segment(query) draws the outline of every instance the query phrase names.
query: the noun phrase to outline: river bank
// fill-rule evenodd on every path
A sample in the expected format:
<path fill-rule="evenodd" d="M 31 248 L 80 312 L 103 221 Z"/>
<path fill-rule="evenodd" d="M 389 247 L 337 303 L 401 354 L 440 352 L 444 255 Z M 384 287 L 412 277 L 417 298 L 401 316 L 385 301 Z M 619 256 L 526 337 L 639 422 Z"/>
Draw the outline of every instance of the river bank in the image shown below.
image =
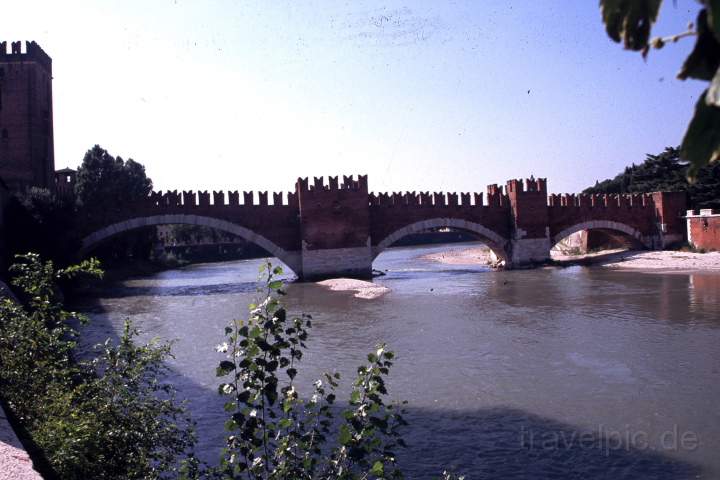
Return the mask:
<path fill-rule="evenodd" d="M 657 271 L 720 271 L 720 252 L 701 253 L 672 250 L 648 251 L 608 250 L 590 254 L 571 257 L 565 256 L 560 256 L 552 258 L 559 263 L 578 263 L 605 268 L 634 270 Z"/>
<path fill-rule="evenodd" d="M 18 438 L 2 405 L 0 405 L 0 480 L 42 480 L 41 476 L 35 469 L 31 458 Z"/>
<path fill-rule="evenodd" d="M 446 251 L 433 253 L 420 256 L 420 259 L 453 265 L 486 265 L 491 263 L 491 252 L 489 248 L 484 246 L 475 246 L 463 249 L 454 249 Z"/>
<path fill-rule="evenodd" d="M 580 265 L 607 268 L 637 270 L 668 271 L 694 271 L 699 270 L 720 271 L 720 252 L 699 253 L 675 250 L 649 251 L 636 251 L 620 249 L 615 249 L 576 255 L 566 255 L 553 252 L 552 263 L 558 266 L 565 266 Z M 486 246 L 463 248 L 423 255 L 421 259 L 452 265 L 485 265 L 490 263 L 490 251 Z"/>

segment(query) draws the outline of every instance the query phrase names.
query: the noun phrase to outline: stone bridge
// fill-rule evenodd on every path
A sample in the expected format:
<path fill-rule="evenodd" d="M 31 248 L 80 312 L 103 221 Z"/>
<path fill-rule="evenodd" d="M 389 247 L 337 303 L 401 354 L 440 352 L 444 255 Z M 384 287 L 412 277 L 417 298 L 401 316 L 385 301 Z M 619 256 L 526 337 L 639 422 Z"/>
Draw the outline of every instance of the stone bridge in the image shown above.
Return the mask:
<path fill-rule="evenodd" d="M 650 194 L 624 195 L 547 195 L 546 179 L 509 180 L 504 188 L 495 184 L 488 186 L 485 198 L 482 193 L 369 193 L 367 176 L 344 176 L 340 184 L 338 177 L 315 178 L 311 185 L 307 179 L 298 179 L 293 193 L 273 193 L 271 203 L 267 192 L 242 192 L 242 202 L 240 192 L 155 192 L 142 201 L 106 212 L 103 219 L 90 219 L 82 243 L 83 253 L 88 253 L 94 246 L 123 232 L 153 225 L 176 224 L 201 225 L 232 233 L 258 245 L 281 260 L 302 279 L 342 276 L 369 277 L 375 257 L 405 235 L 440 227 L 462 230 L 474 234 L 511 268 L 548 261 L 551 247 L 560 240 L 578 231 L 598 231 L 625 237 L 641 248 L 658 249 L 684 240 L 685 225 L 682 216 L 686 209 L 684 193 L 657 192 Z"/>

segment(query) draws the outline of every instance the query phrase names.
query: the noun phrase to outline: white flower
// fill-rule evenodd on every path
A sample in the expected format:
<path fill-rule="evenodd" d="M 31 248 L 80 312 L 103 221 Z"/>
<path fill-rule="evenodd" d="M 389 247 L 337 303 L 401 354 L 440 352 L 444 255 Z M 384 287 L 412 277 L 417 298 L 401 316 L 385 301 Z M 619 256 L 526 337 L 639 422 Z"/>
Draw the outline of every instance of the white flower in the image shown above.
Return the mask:
<path fill-rule="evenodd" d="M 313 404 L 318 402 L 319 398 L 318 394 L 313 394 L 310 399 L 310 403 L 314 403 Z"/>
<path fill-rule="evenodd" d="M 228 351 L 229 346 L 228 346 L 227 342 L 223 342 L 223 343 L 218 345 L 215 347 L 216 351 L 220 353 L 224 353 Z"/>
<path fill-rule="evenodd" d="M 250 411 L 249 416 L 252 417 L 256 417 L 257 415 L 257 411 L 258 410 L 254 409 Z"/>
<path fill-rule="evenodd" d="M 323 383 L 322 384 L 322 380 L 319 379 L 315 381 L 314 384 L 316 388 L 321 388 Z"/>
<path fill-rule="evenodd" d="M 252 316 L 253 315 L 260 315 L 271 299 L 270 297 L 267 297 L 263 302 L 250 312 Z"/>
<path fill-rule="evenodd" d="M 229 394 L 233 392 L 234 388 L 234 386 L 230 384 L 224 384 L 223 387 L 223 391 L 225 394 Z"/>

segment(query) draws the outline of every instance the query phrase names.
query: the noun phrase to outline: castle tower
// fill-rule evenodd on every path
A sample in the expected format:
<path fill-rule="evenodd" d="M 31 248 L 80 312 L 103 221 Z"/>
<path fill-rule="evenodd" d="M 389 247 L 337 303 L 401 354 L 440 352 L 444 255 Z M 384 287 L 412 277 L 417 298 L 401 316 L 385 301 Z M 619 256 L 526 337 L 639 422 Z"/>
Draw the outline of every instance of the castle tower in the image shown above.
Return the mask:
<path fill-rule="evenodd" d="M 339 183 L 338 177 L 329 177 L 329 183 L 325 184 L 323 177 L 315 177 L 312 185 L 305 179 L 298 179 L 296 190 L 298 196 L 301 230 L 302 278 L 306 280 L 342 276 L 368 278 L 372 276 L 372 256 L 370 234 L 370 218 L 367 176 L 360 175 L 356 181 L 352 176 L 343 176 L 343 182 Z"/>
<path fill-rule="evenodd" d="M 55 182 L 54 173 L 53 117 L 52 106 L 52 71 L 51 58 L 34 42 L 26 42 L 25 52 L 21 51 L 21 42 L 12 42 L 9 52 L 7 42 L 0 42 L 0 176 L 13 192 L 32 186 L 52 188 Z"/>
<path fill-rule="evenodd" d="M 537 262 L 543 262 L 550 259 L 550 249 L 547 187 L 546 179 L 542 178 L 535 179 L 531 177 L 523 184 L 522 180 L 508 180 L 506 188 L 509 202 L 511 207 L 512 225 L 512 235 L 510 249 L 512 264 L 517 265 L 531 264 Z"/>

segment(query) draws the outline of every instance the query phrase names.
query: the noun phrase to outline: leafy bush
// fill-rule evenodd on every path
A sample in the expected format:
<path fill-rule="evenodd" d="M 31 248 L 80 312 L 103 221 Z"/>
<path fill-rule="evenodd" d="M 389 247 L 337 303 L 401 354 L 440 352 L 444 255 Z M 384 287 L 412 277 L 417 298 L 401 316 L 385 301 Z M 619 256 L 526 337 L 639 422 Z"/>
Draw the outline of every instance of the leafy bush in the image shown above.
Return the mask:
<path fill-rule="evenodd" d="M 170 354 L 170 345 L 154 342 L 140 347 L 134 344 L 138 331 L 127 321 L 118 346 L 106 341 L 89 361 L 77 361 L 73 356 L 78 332 L 69 325 L 72 320 L 86 321 L 81 315 L 63 309 L 55 281 L 86 274 L 98 277 L 100 273 L 97 263 L 92 260 L 56 272 L 51 262 L 42 263 L 36 254 L 17 256 L 18 262 L 10 268 L 15 275 L 12 284 L 18 287 L 24 306 L 7 299 L 0 300 L 0 390 L 5 401 L 35 443 L 43 451 L 56 477 L 64 479 L 159 479 L 177 475 L 179 460 L 186 456 L 193 462 L 194 430 L 183 405 L 176 402 L 173 386 L 160 382 L 166 370 L 164 361 Z"/>
<path fill-rule="evenodd" d="M 10 198 L 5 213 L 5 260 L 7 265 L 12 262 L 14 254 L 27 252 L 29 250 L 37 252 L 45 258 L 52 259 L 63 264 L 67 264 L 69 259 L 79 248 L 80 242 L 77 236 L 76 222 L 77 218 L 74 202 L 67 198 L 61 197 L 47 189 L 32 187 L 26 191 L 17 193 Z"/>
<path fill-rule="evenodd" d="M 217 367 L 217 375 L 229 380 L 219 385 L 219 393 L 230 398 L 224 409 L 231 415 L 224 426 L 229 432 L 219 468 L 214 473 L 216 477 L 224 479 L 370 479 L 403 478 L 396 464 L 396 450 L 405 446 L 399 428 L 406 424 L 400 406 L 386 403 L 387 389 L 384 381 L 393 364 L 394 354 L 381 344 L 368 356 L 366 364 L 359 367 L 351 391 L 348 406 L 337 419 L 333 412 L 336 399 L 334 392 L 340 378 L 339 374 L 324 374 L 324 378 L 315 382 L 309 399 L 301 399 L 295 384 L 298 363 L 302 358 L 312 320 L 309 315 L 291 318 L 279 302 L 283 284 L 277 277 L 283 271 L 267 262 L 260 271 L 264 273 L 264 299 L 257 305 L 251 305 L 248 321 L 236 320 L 224 330 L 228 340 L 216 348 L 227 356 Z M 444 472 L 444 479 L 457 478 Z"/>

